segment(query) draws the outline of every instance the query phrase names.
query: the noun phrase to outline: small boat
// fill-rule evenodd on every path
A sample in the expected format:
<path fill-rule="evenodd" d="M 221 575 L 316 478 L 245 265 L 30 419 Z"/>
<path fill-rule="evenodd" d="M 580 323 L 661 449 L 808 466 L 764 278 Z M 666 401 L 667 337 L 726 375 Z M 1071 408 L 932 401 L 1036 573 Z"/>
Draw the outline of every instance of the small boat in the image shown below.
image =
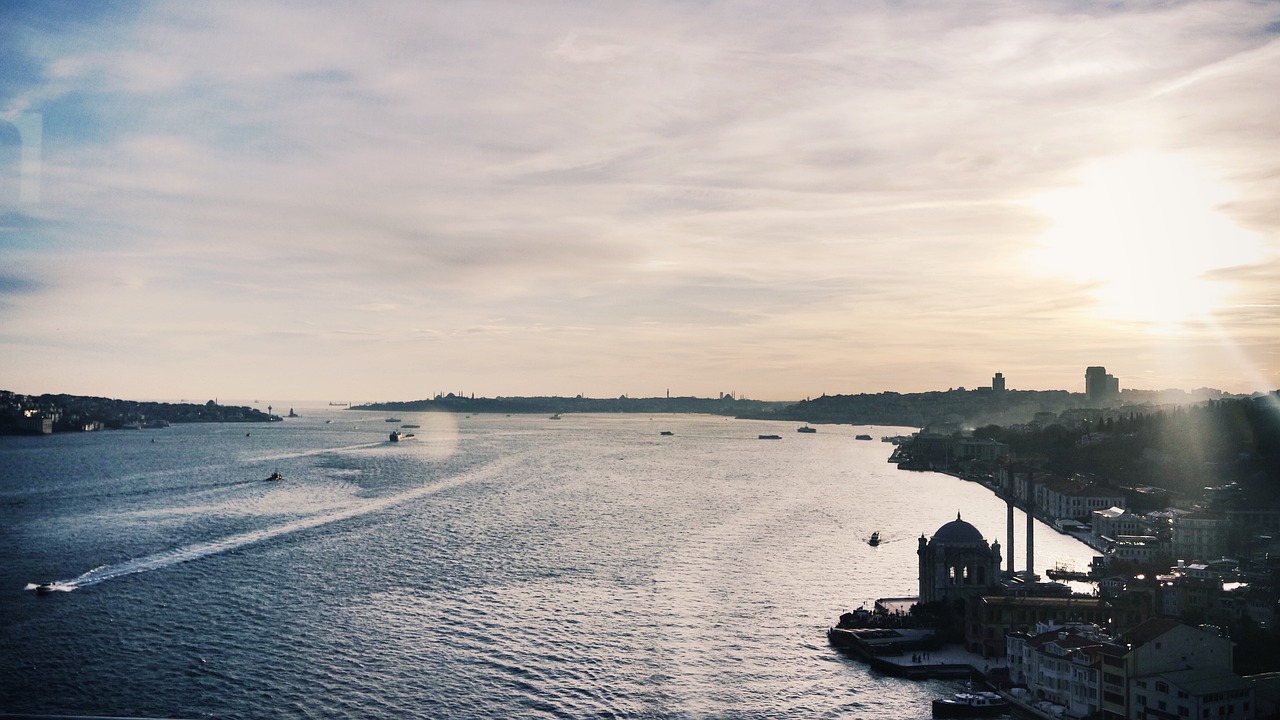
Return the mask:
<path fill-rule="evenodd" d="M 780 440 L 781 436 L 774 434 L 760 434 L 757 439 L 766 440 Z"/>
<path fill-rule="evenodd" d="M 550 420 L 559 420 L 561 419 L 561 415 L 560 413 L 556 413 L 549 417 Z"/>
<path fill-rule="evenodd" d="M 868 541 L 869 545 L 874 547 L 879 545 L 881 541 L 879 532 L 875 530 L 871 535 Z"/>
<path fill-rule="evenodd" d="M 385 422 L 392 423 L 397 423 L 401 422 L 401 418 L 390 417 L 385 419 Z"/>
<path fill-rule="evenodd" d="M 272 473 L 269 477 L 264 480 L 266 481 L 280 481 L 284 479 L 282 475 L 277 471 Z"/>
<path fill-rule="evenodd" d="M 420 424 L 402 424 L 401 427 L 404 428 L 411 428 L 415 429 L 420 428 Z"/>
<path fill-rule="evenodd" d="M 873 439 L 871 435 L 867 434 L 859 434 L 855 436 L 857 440 L 862 440 L 869 441 Z"/>
<path fill-rule="evenodd" d="M 809 426 L 803 426 L 799 428 L 798 427 L 797 432 L 802 433 L 817 433 L 816 429 Z"/>
<path fill-rule="evenodd" d="M 54 592 L 56 586 L 51 582 L 45 582 L 36 586 L 35 590 L 37 594 L 48 594 Z"/>
<path fill-rule="evenodd" d="M 987 691 L 957 693 L 950 698 L 942 699 L 936 699 L 932 701 L 932 712 L 934 718 L 951 718 L 990 717 L 999 715 L 1008 711 L 1011 703 L 996 693 Z"/>
<path fill-rule="evenodd" d="M 661 430 L 660 435 L 667 436 L 672 436 L 674 433 L 671 431 L 662 431 Z"/>
<path fill-rule="evenodd" d="M 405 433 L 397 430 L 392 432 L 389 437 L 390 442 L 401 442 L 399 441 L 410 439 L 416 436 L 412 433 Z"/>

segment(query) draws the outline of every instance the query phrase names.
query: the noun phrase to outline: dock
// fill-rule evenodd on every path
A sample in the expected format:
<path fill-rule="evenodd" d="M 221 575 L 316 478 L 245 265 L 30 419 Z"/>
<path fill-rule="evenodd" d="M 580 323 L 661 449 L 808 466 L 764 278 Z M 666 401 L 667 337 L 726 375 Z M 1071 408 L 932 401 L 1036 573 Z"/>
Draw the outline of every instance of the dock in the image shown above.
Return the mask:
<path fill-rule="evenodd" d="M 1006 660 L 1000 659 L 984 658 L 979 654 L 966 651 L 960 644 L 941 644 L 930 629 L 869 628 L 845 628 L 833 627 L 828 630 L 828 639 L 832 645 L 867 663 L 874 670 L 892 676 L 916 680 L 931 679 L 962 679 L 985 680 L 988 673 L 997 668 L 1007 668 Z"/>

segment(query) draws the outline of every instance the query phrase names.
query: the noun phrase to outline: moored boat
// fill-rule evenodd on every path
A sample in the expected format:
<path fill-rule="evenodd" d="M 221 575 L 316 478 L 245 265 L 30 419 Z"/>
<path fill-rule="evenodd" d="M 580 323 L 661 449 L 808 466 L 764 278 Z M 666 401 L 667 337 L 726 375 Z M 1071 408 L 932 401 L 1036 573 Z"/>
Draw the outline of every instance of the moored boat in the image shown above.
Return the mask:
<path fill-rule="evenodd" d="M 999 715 L 1008 711 L 1011 703 L 996 693 L 987 691 L 957 693 L 950 698 L 932 700 L 932 712 L 934 718 L 950 718 L 991 717 Z"/>

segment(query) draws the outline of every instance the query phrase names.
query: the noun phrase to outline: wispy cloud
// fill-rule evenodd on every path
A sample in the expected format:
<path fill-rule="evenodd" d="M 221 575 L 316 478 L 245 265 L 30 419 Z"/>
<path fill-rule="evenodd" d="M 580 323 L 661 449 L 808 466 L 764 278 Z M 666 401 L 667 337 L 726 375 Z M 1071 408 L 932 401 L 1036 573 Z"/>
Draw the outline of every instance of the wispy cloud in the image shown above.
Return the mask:
<path fill-rule="evenodd" d="M 488 394 L 661 392 L 678 376 L 700 395 L 735 388 L 770 397 L 979 384 L 998 368 L 1018 387 L 1078 387 L 1081 365 L 1102 363 L 1123 377 L 1148 377 L 1157 351 L 1132 324 L 1099 320 L 1090 288 L 1068 278 L 1029 274 L 1022 258 L 1053 224 L 1029 200 L 1070 188 L 1090 162 L 1140 151 L 1185 156 L 1214 169 L 1237 193 L 1220 215 L 1264 239 L 1265 256 L 1233 271 L 1234 304 L 1218 311 L 1229 338 L 1235 327 L 1259 366 L 1241 370 L 1218 358 L 1196 370 L 1240 391 L 1257 375 L 1280 383 L 1264 333 L 1278 338 L 1276 303 L 1280 132 L 1270 121 L 1280 108 L 1275 5 L 1241 2 L 1126 5 L 1042 2 L 951 7 L 926 4 L 522 3 L 497 0 L 462 4 L 406 2 L 316 9 L 290 4 L 139 3 L 68 23 L 61 5 L 25 5 L 0 24 L 0 119 L 38 113 L 44 125 L 41 201 L 20 206 L 8 183 L 0 210 L 41 226 L 0 231 L 0 253 L 24 301 L 1 307 L 14 382 L 28 389 L 189 396 L 216 386 L 312 397 L 342 382 L 342 396 L 423 395 L 397 367 L 409 360 L 434 384 L 466 384 Z M 131 357 L 104 350 L 94 360 L 115 371 L 81 381 L 60 342 L 94 346 L 102 332 L 129 338 Z M 265 338 L 294 361 L 284 368 L 246 368 L 238 361 Z M 387 355 L 343 339 L 365 333 L 398 349 Z M 1191 345 L 1206 337 L 1189 324 L 1181 337 Z M 33 341 L 58 331 L 59 349 Z M 1162 386 L 1183 379 L 1159 371 Z"/>

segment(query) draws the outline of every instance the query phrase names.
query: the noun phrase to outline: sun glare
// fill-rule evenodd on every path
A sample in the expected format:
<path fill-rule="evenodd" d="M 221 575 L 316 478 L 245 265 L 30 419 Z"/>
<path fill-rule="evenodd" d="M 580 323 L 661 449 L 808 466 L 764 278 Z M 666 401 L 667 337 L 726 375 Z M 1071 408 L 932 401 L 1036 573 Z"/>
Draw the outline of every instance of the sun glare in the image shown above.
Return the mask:
<path fill-rule="evenodd" d="M 1094 162 L 1082 171 L 1078 187 L 1039 196 L 1031 205 L 1055 222 L 1027 257 L 1031 265 L 1046 274 L 1060 276 L 1089 286 L 1097 303 L 1097 314 L 1106 319 L 1144 322 L 1155 328 L 1168 328 L 1209 317 L 1213 310 L 1223 305 L 1232 288 L 1227 283 L 1206 277 L 1213 270 L 1252 263 L 1260 259 L 1262 245 L 1259 236 L 1234 224 L 1219 208 L 1235 198 L 1229 188 L 1203 167 L 1186 158 L 1162 154 L 1137 154 Z"/>

